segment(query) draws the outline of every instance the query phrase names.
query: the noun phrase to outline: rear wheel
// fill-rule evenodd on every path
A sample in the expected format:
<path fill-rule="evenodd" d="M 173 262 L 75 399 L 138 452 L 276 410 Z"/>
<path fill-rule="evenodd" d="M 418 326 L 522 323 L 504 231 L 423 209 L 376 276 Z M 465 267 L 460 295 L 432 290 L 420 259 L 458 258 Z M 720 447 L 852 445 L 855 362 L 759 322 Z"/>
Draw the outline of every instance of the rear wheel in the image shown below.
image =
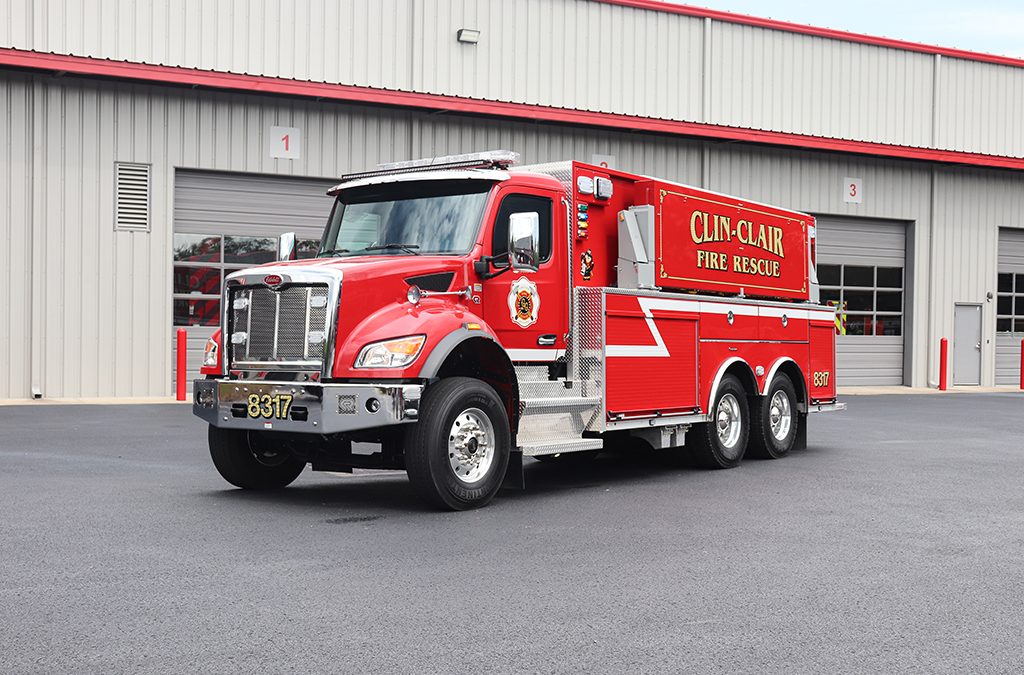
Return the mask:
<path fill-rule="evenodd" d="M 208 439 L 211 457 L 216 468 L 226 481 L 240 488 L 256 490 L 266 490 L 283 488 L 293 482 L 305 467 L 305 462 L 296 458 L 286 450 L 274 447 L 255 432 L 245 430 L 220 428 L 210 425 Z"/>
<path fill-rule="evenodd" d="M 781 458 L 788 454 L 794 445 L 797 434 L 800 417 L 797 410 L 797 400 L 794 386 L 787 375 L 780 373 L 774 377 L 765 396 L 752 399 L 751 414 L 753 425 L 750 440 L 749 454 L 753 457 L 768 459 Z"/>
<path fill-rule="evenodd" d="M 419 421 L 407 430 L 405 446 L 406 468 L 411 482 L 420 496 L 433 505 L 454 510 L 476 508 L 487 504 L 500 488 L 509 461 L 510 433 L 505 406 L 492 388 L 480 380 L 455 376 L 428 387 L 424 394 Z"/>
<path fill-rule="evenodd" d="M 695 428 L 694 458 L 702 467 L 713 469 L 731 468 L 738 465 L 743 458 L 749 436 L 750 418 L 746 393 L 738 379 L 731 375 L 725 375 L 721 381 L 711 412 L 712 420 Z"/>

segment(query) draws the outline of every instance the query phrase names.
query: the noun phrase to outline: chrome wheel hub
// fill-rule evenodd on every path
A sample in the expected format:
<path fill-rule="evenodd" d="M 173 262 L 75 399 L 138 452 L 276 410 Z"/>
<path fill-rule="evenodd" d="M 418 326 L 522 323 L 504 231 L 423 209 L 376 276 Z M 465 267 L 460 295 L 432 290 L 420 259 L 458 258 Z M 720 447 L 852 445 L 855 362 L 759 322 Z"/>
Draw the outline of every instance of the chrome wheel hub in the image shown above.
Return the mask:
<path fill-rule="evenodd" d="M 495 448 L 495 434 L 493 426 L 485 413 L 476 407 L 464 411 L 456 417 L 450 430 L 448 448 L 450 466 L 458 479 L 465 483 L 475 483 L 487 474 L 494 460 Z"/>
<path fill-rule="evenodd" d="M 716 430 L 720 441 L 724 448 L 730 450 L 735 449 L 739 442 L 742 426 L 742 415 L 739 403 L 733 394 L 727 393 L 720 399 L 716 408 L 715 419 Z"/>
<path fill-rule="evenodd" d="M 773 395 L 770 402 L 769 415 L 771 432 L 775 439 L 781 441 L 785 439 L 788 435 L 792 426 L 792 408 L 789 398 L 784 391 L 779 390 Z"/>

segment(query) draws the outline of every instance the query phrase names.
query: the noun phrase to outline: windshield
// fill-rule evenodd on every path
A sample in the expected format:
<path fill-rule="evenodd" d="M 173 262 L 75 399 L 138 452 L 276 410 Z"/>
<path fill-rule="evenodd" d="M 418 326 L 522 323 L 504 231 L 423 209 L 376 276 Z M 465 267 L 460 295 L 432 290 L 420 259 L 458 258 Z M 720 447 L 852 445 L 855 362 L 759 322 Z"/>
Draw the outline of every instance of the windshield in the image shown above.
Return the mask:
<path fill-rule="evenodd" d="M 467 253 L 476 241 L 488 193 L 494 183 L 483 180 L 443 180 L 439 181 L 403 182 L 358 187 L 340 192 L 331 217 L 320 256 L 437 254 Z"/>

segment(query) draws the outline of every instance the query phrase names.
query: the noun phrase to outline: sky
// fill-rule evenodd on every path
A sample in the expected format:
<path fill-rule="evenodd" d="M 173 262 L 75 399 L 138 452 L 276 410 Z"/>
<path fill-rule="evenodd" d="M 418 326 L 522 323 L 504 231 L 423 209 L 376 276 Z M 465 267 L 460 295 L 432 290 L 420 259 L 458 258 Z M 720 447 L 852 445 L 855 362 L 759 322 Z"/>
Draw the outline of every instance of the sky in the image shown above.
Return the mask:
<path fill-rule="evenodd" d="M 840 2 L 833 0 L 667 0 L 676 4 L 685 4 L 835 29 L 1020 58 L 1024 58 L 1024 0 L 930 0 L 848 0 Z"/>

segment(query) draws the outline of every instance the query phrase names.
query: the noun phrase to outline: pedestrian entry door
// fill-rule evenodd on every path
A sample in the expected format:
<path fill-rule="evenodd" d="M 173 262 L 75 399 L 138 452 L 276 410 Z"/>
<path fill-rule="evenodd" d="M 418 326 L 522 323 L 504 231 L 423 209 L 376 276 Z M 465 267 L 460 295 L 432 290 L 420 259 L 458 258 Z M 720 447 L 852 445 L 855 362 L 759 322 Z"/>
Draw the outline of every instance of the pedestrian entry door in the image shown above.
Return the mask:
<path fill-rule="evenodd" d="M 981 364 L 982 318 L 981 305 L 971 304 L 956 304 L 954 317 L 953 364 L 953 385 L 980 385 Z"/>

